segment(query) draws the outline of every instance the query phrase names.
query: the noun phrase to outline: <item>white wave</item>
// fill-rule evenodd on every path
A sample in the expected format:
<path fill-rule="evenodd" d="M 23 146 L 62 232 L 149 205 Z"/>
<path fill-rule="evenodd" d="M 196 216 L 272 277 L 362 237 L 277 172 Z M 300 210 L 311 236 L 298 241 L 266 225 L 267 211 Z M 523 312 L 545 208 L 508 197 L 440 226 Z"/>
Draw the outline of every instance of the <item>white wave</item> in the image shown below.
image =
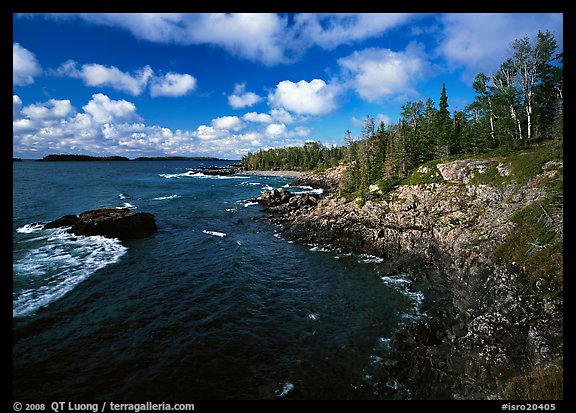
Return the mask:
<path fill-rule="evenodd" d="M 118 198 L 122 200 L 126 199 L 126 195 L 122 193 L 118 195 L 120 197 Z"/>
<path fill-rule="evenodd" d="M 333 249 L 327 246 L 314 245 L 313 247 L 309 249 L 309 251 L 316 252 L 333 252 Z"/>
<path fill-rule="evenodd" d="M 37 232 L 42 230 L 44 226 L 44 224 L 34 223 L 36 224 L 27 224 L 23 226 L 16 229 L 17 233 L 27 233 L 25 234 Z"/>
<path fill-rule="evenodd" d="M 261 183 L 257 182 L 241 182 L 240 185 L 247 186 L 255 186 L 262 185 Z"/>
<path fill-rule="evenodd" d="M 398 275 L 394 276 L 384 276 L 380 278 L 384 281 L 385 285 L 386 284 L 393 287 L 403 286 L 411 283 L 411 282 L 407 277 L 406 275 Z"/>
<path fill-rule="evenodd" d="M 308 318 L 315 321 L 318 320 L 319 317 L 318 314 L 312 314 L 312 313 L 308 315 Z"/>
<path fill-rule="evenodd" d="M 59 299 L 69 292 L 99 269 L 116 262 L 124 255 L 127 249 L 119 240 L 100 236 L 77 236 L 66 232 L 64 228 L 48 229 L 45 236 L 40 238 L 45 241 L 44 245 L 29 251 L 21 258 L 13 262 L 14 277 L 24 277 L 28 286 L 14 296 L 13 305 L 13 317 L 19 317 L 29 315 Z"/>
<path fill-rule="evenodd" d="M 294 389 L 294 385 L 292 383 L 286 382 L 285 384 L 284 382 L 282 389 L 276 391 L 276 395 L 279 397 L 283 397 L 287 395 L 288 393 Z"/>
<path fill-rule="evenodd" d="M 135 209 L 136 209 L 138 208 L 134 205 L 127 202 L 124 202 L 124 208 Z"/>
<path fill-rule="evenodd" d="M 269 191 L 275 189 L 272 187 L 273 186 L 267 185 L 263 187 L 262 190 L 265 191 Z"/>
<path fill-rule="evenodd" d="M 324 190 L 321 188 L 314 188 L 310 186 L 295 186 L 291 188 L 298 189 L 300 189 L 300 191 L 295 191 L 294 193 L 295 195 L 308 194 L 315 194 L 319 195 L 323 194 Z"/>
<path fill-rule="evenodd" d="M 378 343 L 387 347 L 389 347 L 392 339 L 384 337 L 379 337 L 378 339 Z"/>
<path fill-rule="evenodd" d="M 417 319 L 424 315 L 420 311 L 420 307 L 424 300 L 424 294 L 420 291 L 414 291 L 409 288 L 412 284 L 412 282 L 405 273 L 394 276 L 384 276 L 380 278 L 384 281 L 384 283 L 397 290 L 412 300 L 413 304 L 412 309 L 402 314 L 400 317 L 410 319 Z"/>
<path fill-rule="evenodd" d="M 226 212 L 235 213 L 237 212 L 237 209 L 235 208 L 226 208 Z"/>
<path fill-rule="evenodd" d="M 182 173 L 170 174 L 159 174 L 159 176 L 165 178 L 170 179 L 175 178 L 179 179 L 183 177 L 189 176 L 190 175 L 186 172 Z"/>
<path fill-rule="evenodd" d="M 246 208 L 250 206 L 257 205 L 258 205 L 258 202 L 249 201 L 245 203 L 244 202 L 243 207 L 245 207 Z"/>
<path fill-rule="evenodd" d="M 176 178 L 178 179 L 188 177 L 207 179 L 246 179 L 246 176 L 240 176 L 232 175 L 234 176 L 226 175 L 208 175 L 201 172 L 187 171 L 183 173 L 167 174 L 159 174 L 159 176 L 167 179 Z"/>
<path fill-rule="evenodd" d="M 182 196 L 180 195 L 174 194 L 174 195 L 158 197 L 153 198 L 153 200 L 167 200 L 172 199 L 179 198 Z"/>
<path fill-rule="evenodd" d="M 208 235 L 209 235 L 220 237 L 224 237 L 228 235 L 225 233 L 215 231 L 203 230 L 202 232 Z"/>
<path fill-rule="evenodd" d="M 384 258 L 383 258 L 368 254 L 360 254 L 359 256 L 360 260 L 358 261 L 365 263 L 380 263 L 384 262 Z"/>

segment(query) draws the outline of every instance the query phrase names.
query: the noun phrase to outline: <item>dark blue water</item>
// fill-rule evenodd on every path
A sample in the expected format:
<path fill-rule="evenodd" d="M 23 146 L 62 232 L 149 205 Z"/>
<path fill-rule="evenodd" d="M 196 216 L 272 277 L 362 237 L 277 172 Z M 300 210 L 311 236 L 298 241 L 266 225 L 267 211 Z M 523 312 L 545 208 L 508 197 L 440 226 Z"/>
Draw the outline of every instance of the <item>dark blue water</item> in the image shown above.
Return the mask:
<path fill-rule="evenodd" d="M 413 312 L 417 298 L 402 292 L 402 279 L 381 279 L 378 260 L 373 257 L 340 254 L 323 248 L 288 243 L 276 236 L 275 227 L 261 218 L 267 215 L 253 201 L 264 189 L 288 184 L 288 178 L 249 176 L 210 177 L 185 173 L 201 163 L 188 161 L 25 163 L 14 163 L 13 226 L 13 393 L 19 399 L 274 399 L 352 399 L 379 398 L 374 392 L 393 331 Z M 148 238 L 122 243 L 112 238 L 72 236 L 62 229 L 42 230 L 41 223 L 94 208 L 119 206 L 155 214 L 159 232 Z"/>

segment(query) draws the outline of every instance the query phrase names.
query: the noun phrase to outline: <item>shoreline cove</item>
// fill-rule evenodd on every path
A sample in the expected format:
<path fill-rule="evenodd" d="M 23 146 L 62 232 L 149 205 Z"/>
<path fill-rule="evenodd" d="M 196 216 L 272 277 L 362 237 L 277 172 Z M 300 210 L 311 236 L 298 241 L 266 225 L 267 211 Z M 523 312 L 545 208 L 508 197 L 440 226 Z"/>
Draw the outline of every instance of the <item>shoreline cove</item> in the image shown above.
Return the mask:
<path fill-rule="evenodd" d="M 382 200 L 367 200 L 360 206 L 357 202 L 331 196 L 306 204 L 299 200 L 301 196 L 277 189 L 263 193 L 262 199 L 273 223 L 280 226 L 278 236 L 290 242 L 314 246 L 315 250 L 335 250 L 383 258 L 378 264 L 383 281 L 399 287 L 411 287 L 405 291 L 417 301 L 418 312 L 426 316 L 412 318 L 392 336 L 390 358 L 384 362 L 383 382 L 397 385 L 379 387 L 380 394 L 394 398 L 439 399 L 499 399 L 507 388 L 500 384 L 531 372 L 534 365 L 549 369 L 554 375 L 563 353 L 562 302 L 555 279 L 541 273 L 535 281 L 527 283 L 525 270 L 514 262 L 508 263 L 493 259 L 491 252 L 504 242 L 515 227 L 511 220 L 520 211 L 540 202 L 547 195 L 541 182 L 561 176 L 561 166 L 559 171 L 550 172 L 552 163 L 524 185 L 512 184 L 500 187 L 468 183 L 475 172 L 473 160 L 469 171 L 465 160 L 454 164 L 438 164 L 438 170 L 447 174 L 459 168 L 456 176 L 468 178 L 466 183 L 450 182 L 399 186 Z M 314 186 L 318 176 L 308 181 L 300 179 L 298 184 Z M 561 224 L 557 236 L 562 237 Z M 552 219 L 562 221 L 561 215 Z"/>

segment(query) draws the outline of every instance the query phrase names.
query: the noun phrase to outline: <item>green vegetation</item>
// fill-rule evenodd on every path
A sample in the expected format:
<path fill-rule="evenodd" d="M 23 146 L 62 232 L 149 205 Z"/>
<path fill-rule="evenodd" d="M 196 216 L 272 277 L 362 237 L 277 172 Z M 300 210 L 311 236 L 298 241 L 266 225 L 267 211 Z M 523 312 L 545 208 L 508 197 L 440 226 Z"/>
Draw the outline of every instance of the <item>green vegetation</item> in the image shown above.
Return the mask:
<path fill-rule="evenodd" d="M 351 139 L 348 131 L 345 138 L 347 150 L 345 158 L 348 167 L 340 188 L 341 195 L 349 197 L 364 196 L 370 185 L 376 183 L 383 189 L 388 189 L 396 183 L 435 182 L 437 178 L 432 174 L 413 173 L 420 166 L 429 162 L 490 154 L 499 155 L 515 154 L 510 159 L 513 174 L 518 183 L 526 182 L 550 155 L 539 152 L 515 152 L 553 140 L 562 143 L 563 92 L 563 54 L 555 54 L 558 45 L 550 32 L 539 32 L 533 42 L 527 36 L 512 43 L 513 53 L 491 77 L 481 73 L 476 76 L 473 86 L 476 93 L 475 100 L 462 111 L 456 110 L 450 115 L 446 86 L 442 84 L 438 108 L 429 97 L 426 101 L 408 102 L 403 106 L 399 123 L 375 127 L 373 118 L 367 116 L 359 140 Z M 477 174 L 476 183 L 490 183 L 494 185 L 503 185 L 512 179 L 498 173 L 497 165 L 490 165 L 483 174 Z M 560 145 L 544 145 L 551 150 L 561 155 Z M 409 176 L 409 182 L 402 181 Z"/>
<path fill-rule="evenodd" d="M 561 145 L 544 145 L 561 156 L 563 116 L 563 53 L 556 54 L 557 44 L 551 32 L 539 32 L 532 41 L 527 36 L 511 44 L 512 53 L 491 76 L 481 73 L 476 76 L 472 85 L 476 93 L 474 101 L 461 111 L 455 110 L 450 114 L 448 93 L 443 83 L 437 108 L 432 99 L 406 102 L 402 107 L 401 117 L 398 123 L 376 125 L 372 117 L 366 116 L 360 137 L 353 138 L 349 130 L 344 133 L 345 146 L 328 148 L 317 142 L 309 142 L 302 148 L 297 147 L 265 150 L 244 156 L 241 161 L 246 169 L 274 169 L 321 170 L 344 163 L 347 167 L 340 183 L 340 196 L 366 198 L 370 185 L 377 184 L 385 193 L 400 183 L 435 183 L 440 178 L 432 174 L 414 172 L 421 166 L 464 157 L 508 156 L 514 178 L 520 184 L 541 169 L 544 160 L 548 155 L 524 150 L 554 140 Z M 477 174 L 475 183 L 489 183 L 502 186 L 513 178 L 498 174 L 497 165 L 492 165 L 482 174 Z"/>
<path fill-rule="evenodd" d="M 343 147 L 335 147 L 329 148 L 318 142 L 308 142 L 302 147 L 291 147 L 275 149 L 261 150 L 254 154 L 250 154 L 243 156 L 241 162 L 244 168 L 250 170 L 298 170 L 307 171 L 316 170 L 318 171 L 337 166 L 345 151 Z"/>
<path fill-rule="evenodd" d="M 501 386 L 502 399 L 513 400 L 563 400 L 563 369 L 561 361 L 557 361 L 553 364 L 557 367 L 546 370 L 541 367 L 534 367 L 529 374 L 511 379 L 505 385 Z"/>

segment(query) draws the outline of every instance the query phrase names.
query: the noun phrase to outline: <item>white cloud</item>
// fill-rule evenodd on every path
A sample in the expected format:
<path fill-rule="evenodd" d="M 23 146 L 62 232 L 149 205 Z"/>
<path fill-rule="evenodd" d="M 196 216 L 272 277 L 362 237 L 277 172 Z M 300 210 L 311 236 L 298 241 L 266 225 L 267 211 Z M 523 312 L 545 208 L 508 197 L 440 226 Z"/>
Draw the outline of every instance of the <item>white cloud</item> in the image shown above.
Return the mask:
<path fill-rule="evenodd" d="M 238 109 L 252 106 L 262 100 L 262 98 L 256 94 L 252 92 L 246 92 L 245 90 L 246 84 L 244 83 L 235 85 L 233 94 L 228 97 L 228 102 L 231 107 Z"/>
<path fill-rule="evenodd" d="M 16 156 L 35 157 L 51 153 L 78 153 L 100 155 L 122 155 L 130 157 L 149 155 L 195 155 L 218 156 L 230 159 L 237 159 L 239 155 L 262 148 L 301 145 L 310 134 L 310 129 L 300 125 L 288 128 L 284 123 L 249 122 L 235 116 L 224 116 L 213 119 L 209 125 L 201 125 L 191 130 L 175 130 L 159 125 L 148 125 L 139 116 L 133 103 L 125 100 L 114 100 L 98 92 L 77 112 L 68 100 L 53 100 L 25 106 L 19 96 L 13 94 L 13 149 Z"/>
<path fill-rule="evenodd" d="M 150 78 L 154 74 L 150 66 L 146 66 L 136 71 L 132 74 L 124 72 L 114 66 L 109 67 L 99 64 L 83 64 L 79 70 L 76 62 L 69 60 L 60 66 L 57 70 L 59 74 L 82 79 L 87 86 L 101 87 L 102 86 L 108 87 L 128 93 L 134 96 L 140 95 L 145 89 Z"/>
<path fill-rule="evenodd" d="M 186 95 L 189 92 L 195 89 L 196 85 L 196 79 L 192 76 L 188 74 L 168 73 L 160 77 L 154 77 L 151 82 L 150 89 L 150 94 L 152 97 L 161 96 L 178 97 Z"/>
<path fill-rule="evenodd" d="M 294 124 L 292 123 L 298 122 L 297 121 L 296 117 L 283 108 L 274 108 L 269 111 L 270 115 L 274 121 L 275 121 L 287 124 Z"/>
<path fill-rule="evenodd" d="M 305 45 L 314 44 L 326 49 L 332 49 L 343 44 L 347 44 L 381 35 L 391 29 L 403 25 L 414 17 L 414 14 L 405 13 L 304 13 L 295 15 L 293 31 L 301 43 Z"/>
<path fill-rule="evenodd" d="M 68 60 L 59 67 L 56 71 L 59 75 L 82 79 L 87 86 L 100 87 L 108 87 L 125 92 L 133 96 L 139 96 L 149 87 L 150 96 L 155 97 L 161 96 L 170 97 L 178 97 L 183 96 L 195 89 L 197 81 L 192 75 L 169 72 L 161 76 L 155 75 L 153 69 L 148 65 L 134 71 L 132 73 L 124 72 L 114 66 L 106 66 L 99 64 L 85 64 L 78 68 L 78 64 L 72 60 Z"/>
<path fill-rule="evenodd" d="M 57 14 L 43 15 L 43 17 L 58 19 L 67 19 L 80 18 L 90 23 L 120 28 L 128 31 L 137 38 L 153 42 L 184 45 L 207 44 L 219 46 L 234 55 L 253 61 L 258 61 L 268 65 L 275 64 L 285 61 L 284 48 L 282 38 L 286 28 L 287 19 L 273 13 L 87 13 L 83 14 Z"/>
<path fill-rule="evenodd" d="M 92 95 L 92 98 L 87 105 L 83 106 L 84 111 L 92 116 L 92 118 L 96 123 L 125 122 L 133 121 L 139 118 L 136 112 L 136 108 L 134 104 L 125 100 L 112 100 L 104 94 L 99 93 Z"/>
<path fill-rule="evenodd" d="M 22 101 L 20 97 L 16 95 L 13 95 L 13 119 L 17 119 L 21 117 L 22 117 L 21 109 L 22 107 Z"/>
<path fill-rule="evenodd" d="M 290 136 L 305 137 L 309 136 L 311 134 L 311 130 L 307 127 L 302 126 L 298 126 L 294 128 L 294 130 L 289 133 Z"/>
<path fill-rule="evenodd" d="M 271 124 L 267 126 L 265 131 L 266 135 L 273 137 L 283 136 L 286 135 L 287 131 L 287 127 L 283 124 Z"/>
<path fill-rule="evenodd" d="M 385 114 L 379 113 L 373 117 L 376 128 L 378 128 L 381 122 L 384 122 L 385 125 L 388 125 L 393 122 L 391 117 Z M 356 127 L 360 127 L 364 126 L 365 122 L 365 118 L 360 119 L 354 116 L 352 116 L 351 120 L 353 125 Z"/>
<path fill-rule="evenodd" d="M 17 86 L 25 86 L 34 83 L 34 77 L 40 74 L 42 70 L 40 65 L 33 53 L 24 48 L 19 43 L 13 43 L 13 84 Z"/>
<path fill-rule="evenodd" d="M 371 13 L 329 13 L 295 14 L 289 17 L 273 13 L 92 13 L 76 14 L 45 14 L 41 17 L 64 20 L 78 18 L 93 24 L 109 26 L 127 30 L 136 38 L 152 42 L 171 44 L 190 45 L 205 44 L 217 46 L 238 57 L 268 65 L 273 65 L 293 61 L 312 47 L 317 46 L 326 49 L 332 49 L 338 46 L 380 36 L 390 30 L 404 25 L 413 19 L 418 18 L 419 14 Z"/>
<path fill-rule="evenodd" d="M 538 30 L 549 30 L 554 34 L 560 45 L 562 44 L 563 20 L 562 14 L 536 13 L 519 13 L 515 14 L 497 13 L 475 13 L 471 14 L 461 13 L 442 15 L 441 19 L 444 27 L 443 36 L 436 52 L 445 58 L 451 67 L 464 67 L 468 77 L 472 77 L 479 72 L 490 74 L 497 70 L 499 65 L 511 54 L 511 42 L 527 35 L 533 39 Z"/>
<path fill-rule="evenodd" d="M 230 130 L 238 131 L 244 127 L 244 125 L 240 118 L 236 116 L 225 116 L 217 118 L 212 120 L 212 124 L 215 128 L 219 129 Z"/>
<path fill-rule="evenodd" d="M 242 119 L 252 122 L 267 123 L 272 123 L 273 119 L 271 115 L 264 113 L 250 112 L 243 115 Z"/>
<path fill-rule="evenodd" d="M 356 51 L 352 54 L 338 60 L 339 65 L 343 68 L 344 76 L 348 78 L 349 85 L 363 99 L 374 102 L 393 95 L 405 94 L 412 95 L 417 94 L 415 87 L 416 83 L 421 79 L 429 68 L 426 60 L 419 45 L 412 44 L 403 52 L 395 52 L 389 49 L 372 48 Z"/>
<path fill-rule="evenodd" d="M 323 115 L 328 113 L 336 108 L 336 98 L 339 92 L 339 88 L 328 84 L 320 79 L 314 79 L 309 82 L 302 80 L 297 83 L 287 80 L 278 83 L 274 92 L 268 95 L 269 104 L 277 108 L 282 108 L 297 114 L 306 115 Z"/>
<path fill-rule="evenodd" d="M 71 104 L 70 100 L 61 100 L 51 99 L 45 104 L 32 104 L 22 109 L 22 113 L 29 117 L 31 119 L 54 119 L 63 118 L 75 111 Z"/>

